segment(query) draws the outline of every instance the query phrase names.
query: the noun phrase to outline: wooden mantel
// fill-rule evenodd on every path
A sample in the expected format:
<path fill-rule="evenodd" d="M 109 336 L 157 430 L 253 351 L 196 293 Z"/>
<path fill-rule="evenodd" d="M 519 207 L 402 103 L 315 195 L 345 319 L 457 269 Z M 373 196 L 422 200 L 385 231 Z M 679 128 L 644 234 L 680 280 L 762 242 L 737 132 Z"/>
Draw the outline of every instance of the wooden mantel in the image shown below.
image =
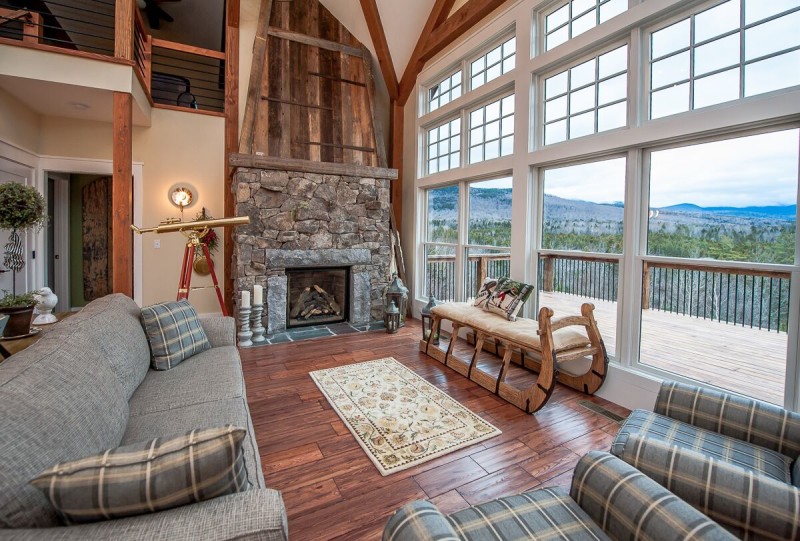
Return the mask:
<path fill-rule="evenodd" d="M 229 156 L 229 165 L 233 167 L 287 171 L 295 171 L 309 173 L 361 177 L 368 177 L 394 180 L 398 178 L 398 173 L 397 169 L 367 166 L 354 164 L 347 164 L 328 162 L 323 162 L 299 159 L 236 153 Z"/>

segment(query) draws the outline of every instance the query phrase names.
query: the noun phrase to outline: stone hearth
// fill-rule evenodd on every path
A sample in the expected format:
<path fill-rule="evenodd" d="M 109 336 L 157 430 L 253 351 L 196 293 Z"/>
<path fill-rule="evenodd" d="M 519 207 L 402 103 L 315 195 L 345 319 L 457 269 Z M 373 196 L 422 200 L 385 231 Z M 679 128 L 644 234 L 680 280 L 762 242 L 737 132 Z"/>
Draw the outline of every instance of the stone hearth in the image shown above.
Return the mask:
<path fill-rule="evenodd" d="M 235 286 L 237 290 L 251 289 L 256 283 L 265 287 L 265 325 L 269 334 L 282 332 L 286 327 L 287 309 L 287 284 L 286 269 L 324 267 L 350 267 L 349 302 L 349 324 L 362 325 L 382 318 L 382 294 L 390 279 L 390 178 L 396 178 L 395 170 L 353 166 L 344 174 L 335 174 L 273 169 L 268 158 L 258 157 L 256 167 L 237 168 L 235 184 L 238 216 L 250 215 L 250 225 L 237 228 L 234 241 Z M 313 171 L 326 167 L 325 163 L 314 163 Z M 376 175 L 384 172 L 386 179 Z"/>

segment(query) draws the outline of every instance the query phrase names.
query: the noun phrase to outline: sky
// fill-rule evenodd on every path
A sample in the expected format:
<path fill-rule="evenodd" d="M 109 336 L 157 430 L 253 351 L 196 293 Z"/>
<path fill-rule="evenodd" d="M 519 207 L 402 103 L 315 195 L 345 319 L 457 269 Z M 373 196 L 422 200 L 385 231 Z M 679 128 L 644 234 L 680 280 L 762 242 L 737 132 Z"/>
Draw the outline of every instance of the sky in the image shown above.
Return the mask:
<path fill-rule="evenodd" d="M 688 202 L 703 207 L 716 206 L 746 207 L 795 204 L 797 200 L 797 182 L 800 157 L 800 130 L 793 129 L 733 139 L 658 151 L 651 153 L 650 208 L 659 208 Z M 564 198 L 603 203 L 624 201 L 625 157 L 610 160 L 547 170 L 545 174 L 545 193 Z"/>

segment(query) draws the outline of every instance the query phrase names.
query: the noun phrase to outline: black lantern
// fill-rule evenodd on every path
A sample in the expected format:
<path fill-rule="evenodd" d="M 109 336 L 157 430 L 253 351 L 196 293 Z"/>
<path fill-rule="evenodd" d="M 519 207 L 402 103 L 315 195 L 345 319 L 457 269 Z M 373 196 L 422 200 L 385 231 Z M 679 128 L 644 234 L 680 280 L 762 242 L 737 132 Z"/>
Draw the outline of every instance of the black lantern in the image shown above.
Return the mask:
<path fill-rule="evenodd" d="M 423 340 L 427 341 L 430 334 L 433 329 L 433 318 L 431 312 L 433 307 L 437 306 L 437 302 L 434 296 L 430 294 L 428 303 L 421 309 L 422 328 Z M 431 342 L 434 346 L 439 344 L 439 329 L 436 329 Z"/>
<path fill-rule="evenodd" d="M 387 333 L 392 334 L 397 333 L 400 326 L 400 322 L 401 314 L 394 302 L 395 301 L 391 301 L 389 307 L 385 311 L 384 318 L 386 330 Z"/>
<path fill-rule="evenodd" d="M 386 290 L 385 295 L 385 303 L 384 301 L 385 312 L 387 312 L 392 301 L 400 314 L 399 328 L 405 326 L 405 320 L 407 311 L 408 295 L 408 290 L 395 272 L 393 275 L 393 280 Z"/>

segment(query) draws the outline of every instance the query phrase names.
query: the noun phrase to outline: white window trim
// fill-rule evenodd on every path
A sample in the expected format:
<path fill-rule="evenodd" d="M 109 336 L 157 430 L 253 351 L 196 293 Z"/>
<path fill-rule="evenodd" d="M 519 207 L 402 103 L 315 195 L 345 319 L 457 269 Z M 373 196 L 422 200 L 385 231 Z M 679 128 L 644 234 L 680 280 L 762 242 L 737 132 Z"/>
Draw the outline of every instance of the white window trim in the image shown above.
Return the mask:
<path fill-rule="evenodd" d="M 516 97 L 515 116 L 515 151 L 513 155 L 468 166 L 427 177 L 419 175 L 412 179 L 414 194 L 405 201 L 415 201 L 412 261 L 415 311 L 428 301 L 421 297 L 419 277 L 424 276 L 423 234 L 425 222 L 424 189 L 471 179 L 499 176 L 510 171 L 513 177 L 512 246 L 511 276 L 518 280 L 535 283 L 536 266 L 533 247 L 540 245 L 536 225 L 542 202 L 538 182 L 541 168 L 623 153 L 627 155 L 626 201 L 639 201 L 638 205 L 626 204 L 625 211 L 624 259 L 620 269 L 621 288 L 617 302 L 625 308 L 618 311 L 618 329 L 625 329 L 627 336 L 618 343 L 617 355 L 621 362 L 612 364 L 613 375 L 598 394 L 628 407 L 651 407 L 658 387 L 653 374 L 636 367 L 638 356 L 638 326 L 640 295 L 628 293 L 641 285 L 640 227 L 631 225 L 641 223 L 642 183 L 645 150 L 677 142 L 699 140 L 701 136 L 721 137 L 734 132 L 742 133 L 764 127 L 772 132 L 788 120 L 800 121 L 800 87 L 792 87 L 658 119 L 650 120 L 640 112 L 649 107 L 643 73 L 647 56 L 644 30 L 674 15 L 678 20 L 698 4 L 693 0 L 630 0 L 627 11 L 548 51 L 542 51 L 538 21 L 542 11 L 553 5 L 549 0 L 519 0 L 507 5 L 461 41 L 428 62 L 419 79 L 425 82 L 462 61 L 510 27 L 515 25 L 517 44 L 515 69 L 429 114 L 413 116 L 415 137 L 438 119 L 461 111 L 508 84 L 513 86 Z M 543 147 L 539 147 L 536 124 L 541 117 L 537 105 L 526 116 L 523 112 L 540 91 L 538 81 L 541 75 L 608 44 L 629 40 L 628 95 L 628 128 L 608 131 Z M 795 293 L 790 305 L 790 327 L 793 331 L 788 350 L 785 405 L 800 410 L 800 353 L 796 345 L 800 319 L 800 271 L 792 271 L 791 288 Z M 420 161 L 421 146 L 415 145 L 406 157 L 407 171 L 416 170 Z M 419 111 L 422 103 L 422 85 L 418 87 L 412 111 Z M 526 306 L 526 315 L 533 315 L 532 307 Z"/>

